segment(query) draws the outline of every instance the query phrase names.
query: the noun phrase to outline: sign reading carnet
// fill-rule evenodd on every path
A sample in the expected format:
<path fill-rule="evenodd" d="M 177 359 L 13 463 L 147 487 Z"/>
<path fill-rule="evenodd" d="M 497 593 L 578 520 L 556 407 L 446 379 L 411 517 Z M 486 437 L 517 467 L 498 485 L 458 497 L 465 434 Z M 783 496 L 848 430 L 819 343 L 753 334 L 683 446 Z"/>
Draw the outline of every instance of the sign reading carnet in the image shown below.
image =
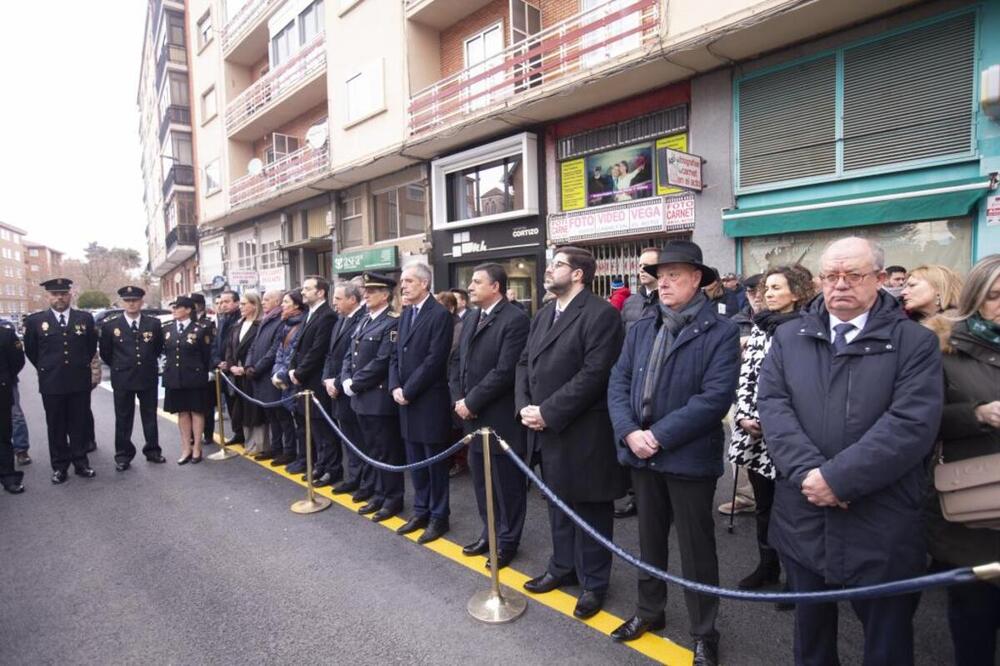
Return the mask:
<path fill-rule="evenodd" d="M 666 151 L 666 172 L 668 184 L 678 187 L 699 192 L 703 189 L 702 170 L 703 159 L 699 156 L 669 148 Z"/>

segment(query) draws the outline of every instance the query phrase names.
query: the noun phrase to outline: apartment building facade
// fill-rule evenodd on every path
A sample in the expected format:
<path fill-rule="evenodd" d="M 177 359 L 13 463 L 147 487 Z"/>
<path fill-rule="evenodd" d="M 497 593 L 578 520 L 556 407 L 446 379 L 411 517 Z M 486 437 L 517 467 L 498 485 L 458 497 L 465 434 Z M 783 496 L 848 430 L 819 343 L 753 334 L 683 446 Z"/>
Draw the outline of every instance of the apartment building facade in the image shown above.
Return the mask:
<path fill-rule="evenodd" d="M 0 222 L 0 318 L 14 319 L 30 311 L 25 274 L 25 260 L 24 255 L 26 251 L 24 242 L 25 230 L 4 222 Z"/>
<path fill-rule="evenodd" d="M 25 291 L 27 295 L 27 306 L 25 311 L 30 313 L 49 307 L 47 293 L 39 284 L 51 278 L 60 276 L 63 253 L 43 244 L 24 239 L 23 244 L 24 263 L 23 263 Z"/>
<path fill-rule="evenodd" d="M 1000 229 L 987 214 L 1000 152 L 1000 127 L 979 102 L 980 77 L 1000 56 L 982 35 L 998 22 L 996 3 L 833 0 L 705 3 L 691 0 L 343 0 L 189 0 L 187 16 L 197 208 L 202 220 L 198 285 L 208 293 L 228 285 L 267 288 L 295 285 L 307 274 L 347 277 L 371 269 L 398 271 L 410 261 L 431 263 L 437 289 L 465 282 L 473 265 L 485 259 L 505 262 L 519 298 L 536 307 L 541 302 L 543 266 L 557 243 L 576 243 L 592 248 L 598 258 L 597 291 L 607 293 L 614 278 L 635 279 L 639 251 L 672 238 L 692 238 L 705 248 L 707 261 L 721 270 L 751 272 L 824 242 L 830 229 L 876 230 L 883 240 L 905 232 L 923 248 L 948 247 L 939 258 L 965 262 L 1000 249 Z M 686 152 L 700 158 L 701 180 L 678 188 L 667 161 Z M 905 219 L 854 208 L 869 195 L 883 208 L 900 198 L 909 200 Z M 938 50 L 920 54 L 911 48 L 926 36 Z M 872 90 L 866 102 L 852 93 L 856 81 Z M 867 105 L 881 110 L 878 121 L 856 113 Z M 920 118 L 934 118 L 933 131 L 920 131 Z M 798 216 L 801 205 L 828 213 Z M 813 91 L 805 103 L 790 93 L 797 90 Z M 968 130 L 944 146 L 960 124 Z M 889 138 L 858 143 L 866 133 Z M 899 186 L 914 196 L 893 197 Z"/>

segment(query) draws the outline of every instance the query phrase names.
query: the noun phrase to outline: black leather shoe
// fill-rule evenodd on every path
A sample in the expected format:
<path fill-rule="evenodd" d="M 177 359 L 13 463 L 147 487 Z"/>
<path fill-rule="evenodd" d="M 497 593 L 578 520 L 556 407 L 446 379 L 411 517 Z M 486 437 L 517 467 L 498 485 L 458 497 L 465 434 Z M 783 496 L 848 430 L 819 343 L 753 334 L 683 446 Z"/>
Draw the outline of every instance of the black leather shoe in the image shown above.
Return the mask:
<path fill-rule="evenodd" d="M 523 585 L 524 589 L 531 593 L 538 594 L 546 593 L 563 586 L 572 585 L 577 584 L 578 580 L 574 572 L 562 577 L 554 576 L 547 571 L 542 575 L 527 581 Z"/>
<path fill-rule="evenodd" d="M 271 461 L 270 465 L 273 467 L 283 466 L 294 462 L 295 458 L 294 456 L 282 453 L 278 455 Z"/>
<path fill-rule="evenodd" d="M 25 490 L 24 486 L 19 482 L 12 482 L 14 483 L 5 484 L 3 487 L 5 491 L 11 494 L 22 494 Z"/>
<path fill-rule="evenodd" d="M 397 515 L 400 509 L 396 508 L 382 506 L 384 507 L 380 508 L 372 515 L 371 520 L 376 523 L 384 521 Z"/>
<path fill-rule="evenodd" d="M 355 502 L 364 502 L 369 500 L 374 496 L 374 491 L 370 489 L 360 489 L 351 495 L 351 499 Z"/>
<path fill-rule="evenodd" d="M 331 473 L 327 472 L 314 479 L 313 483 L 314 487 L 324 487 L 332 484 L 333 477 Z"/>
<path fill-rule="evenodd" d="M 353 481 L 340 481 L 332 487 L 331 491 L 336 494 L 352 493 L 358 490 L 358 483 Z"/>
<path fill-rule="evenodd" d="M 188 455 L 178 459 L 177 464 L 180 465 L 184 465 L 192 461 L 192 455 L 188 454 Z"/>
<path fill-rule="evenodd" d="M 265 452 L 254 455 L 253 458 L 256 461 L 261 461 L 270 460 L 276 457 L 276 454 L 273 452 Z"/>
<path fill-rule="evenodd" d="M 226 446 L 227 445 L 245 444 L 245 437 L 241 435 L 235 435 L 225 442 Z"/>
<path fill-rule="evenodd" d="M 429 516 L 414 516 L 397 529 L 396 533 L 400 535 L 405 535 L 413 532 L 419 529 L 428 527 L 429 521 Z"/>
<path fill-rule="evenodd" d="M 635 516 L 637 512 L 635 501 L 630 499 L 621 509 L 616 508 L 614 512 L 614 518 L 619 519 Z"/>
<path fill-rule="evenodd" d="M 74 470 L 75 475 L 86 478 L 92 478 L 96 476 L 96 472 L 92 468 L 88 467 L 76 467 Z"/>
<path fill-rule="evenodd" d="M 166 463 L 166 459 L 164 456 L 157 454 L 158 455 L 148 456 L 147 458 L 147 462 L 157 464 L 161 464 Z"/>
<path fill-rule="evenodd" d="M 196 457 L 192 456 L 190 460 L 191 464 L 197 464 L 203 461 L 203 456 L 200 456 Z"/>
<path fill-rule="evenodd" d="M 429 543 L 441 537 L 449 531 L 449 522 L 446 520 L 431 520 L 427 527 L 417 540 L 417 544 L 424 544 Z"/>
<path fill-rule="evenodd" d="M 130 468 L 130 463 L 126 462 L 116 462 L 115 467 L 116 471 L 120 472 L 124 472 Z"/>
<path fill-rule="evenodd" d="M 589 590 L 585 590 L 579 597 L 573 613 L 576 618 L 581 619 L 587 619 L 595 615 L 602 609 L 606 594 Z"/>
<path fill-rule="evenodd" d="M 366 515 L 374 513 L 381 509 L 381 503 L 373 500 L 368 502 L 360 507 L 359 506 L 358 513 L 361 515 Z"/>
<path fill-rule="evenodd" d="M 628 642 L 636 639 L 640 637 L 648 631 L 662 630 L 665 626 L 665 618 L 662 617 L 656 620 L 649 620 L 641 618 L 637 616 L 633 616 L 628 620 L 613 631 L 610 635 L 613 640 L 621 642 Z"/>
<path fill-rule="evenodd" d="M 23 466 L 31 464 L 32 460 L 29 455 L 27 451 L 16 451 L 15 456 L 16 464 L 19 466 Z"/>
<path fill-rule="evenodd" d="M 485 554 L 489 548 L 488 540 L 484 538 L 481 538 L 476 541 L 463 547 L 462 552 L 464 556 L 473 556 Z"/>
<path fill-rule="evenodd" d="M 54 484 L 60 484 L 64 483 L 67 479 L 67 472 L 62 470 L 57 470 L 52 473 L 51 482 Z"/>
<path fill-rule="evenodd" d="M 718 642 L 704 639 L 699 639 L 695 641 L 694 652 L 694 658 L 693 662 L 694 666 L 717 666 L 718 662 Z"/>
<path fill-rule="evenodd" d="M 516 550 L 505 550 L 499 549 L 497 555 L 497 560 L 498 570 L 502 569 L 509 566 L 515 557 L 517 552 Z M 491 569 L 491 561 L 489 557 L 486 558 L 485 566 L 487 569 Z"/>

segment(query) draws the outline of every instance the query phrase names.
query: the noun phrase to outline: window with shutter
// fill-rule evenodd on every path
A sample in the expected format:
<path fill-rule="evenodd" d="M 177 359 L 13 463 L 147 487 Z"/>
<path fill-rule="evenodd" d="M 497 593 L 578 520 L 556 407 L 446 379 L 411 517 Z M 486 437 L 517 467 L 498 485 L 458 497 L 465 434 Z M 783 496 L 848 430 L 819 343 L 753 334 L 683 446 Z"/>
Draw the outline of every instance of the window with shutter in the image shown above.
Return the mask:
<path fill-rule="evenodd" d="M 836 171 L 836 58 L 832 55 L 743 81 L 739 84 L 739 186 L 745 187 L 811 176 L 834 175 Z"/>
<path fill-rule="evenodd" d="M 844 171 L 932 157 L 964 153 L 971 150 L 974 77 L 974 52 L 975 18 L 973 14 L 964 14 L 954 18 L 869 44 L 844 50 Z"/>

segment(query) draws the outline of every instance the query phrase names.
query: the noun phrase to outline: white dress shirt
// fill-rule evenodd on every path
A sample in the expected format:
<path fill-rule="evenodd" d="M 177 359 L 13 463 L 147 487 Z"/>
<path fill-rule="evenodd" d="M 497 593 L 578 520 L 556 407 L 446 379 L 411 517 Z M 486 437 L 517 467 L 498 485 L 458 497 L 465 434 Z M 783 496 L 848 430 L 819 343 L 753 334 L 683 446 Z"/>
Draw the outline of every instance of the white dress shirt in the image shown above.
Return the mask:
<path fill-rule="evenodd" d="M 841 320 L 831 313 L 829 313 L 829 324 L 830 342 L 832 343 L 836 336 L 835 326 L 844 323 L 848 323 L 853 324 L 855 328 L 844 335 L 846 343 L 851 343 L 863 329 L 867 322 L 869 317 L 869 312 L 867 311 L 856 317 L 847 321 Z"/>

